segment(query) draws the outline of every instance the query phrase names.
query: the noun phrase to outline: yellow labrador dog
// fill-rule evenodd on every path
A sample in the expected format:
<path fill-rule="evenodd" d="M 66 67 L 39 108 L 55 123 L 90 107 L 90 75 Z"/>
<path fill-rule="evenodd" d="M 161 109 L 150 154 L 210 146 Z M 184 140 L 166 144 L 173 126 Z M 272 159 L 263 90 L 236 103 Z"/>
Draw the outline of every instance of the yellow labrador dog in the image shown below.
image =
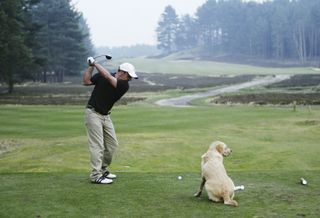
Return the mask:
<path fill-rule="evenodd" d="M 227 174 L 226 170 L 223 163 L 223 157 L 231 154 L 232 150 L 228 148 L 226 144 L 220 141 L 214 141 L 209 147 L 206 153 L 202 155 L 201 167 L 202 173 L 202 180 L 199 191 L 195 195 L 197 198 L 201 195 L 204 185 L 207 192 L 209 199 L 215 202 L 219 202 L 223 201 L 227 205 L 238 206 L 237 201 L 233 200 L 235 187 L 233 182 Z"/>

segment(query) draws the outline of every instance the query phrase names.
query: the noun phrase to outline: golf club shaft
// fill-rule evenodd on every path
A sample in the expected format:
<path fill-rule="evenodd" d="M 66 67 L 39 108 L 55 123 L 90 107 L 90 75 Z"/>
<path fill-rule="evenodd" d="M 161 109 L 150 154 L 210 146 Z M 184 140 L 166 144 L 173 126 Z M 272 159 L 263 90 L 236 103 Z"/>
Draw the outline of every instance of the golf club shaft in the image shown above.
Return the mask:
<path fill-rule="evenodd" d="M 93 58 L 95 59 L 100 57 L 104 57 L 103 56 L 107 59 L 109 60 L 112 59 L 112 56 L 104 54 L 105 55 L 99 55 Z"/>

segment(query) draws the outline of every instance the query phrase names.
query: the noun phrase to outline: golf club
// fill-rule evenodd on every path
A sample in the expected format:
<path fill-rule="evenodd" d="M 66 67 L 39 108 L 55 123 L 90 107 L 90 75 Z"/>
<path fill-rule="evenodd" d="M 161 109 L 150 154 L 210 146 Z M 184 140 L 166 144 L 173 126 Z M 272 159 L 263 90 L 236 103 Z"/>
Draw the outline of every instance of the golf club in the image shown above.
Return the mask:
<path fill-rule="evenodd" d="M 105 54 L 101 55 L 100 55 L 93 57 L 96 61 L 98 63 L 105 62 L 103 61 L 108 61 L 112 59 L 112 56 Z M 101 59 L 101 57 L 104 57 L 106 59 Z"/>
<path fill-rule="evenodd" d="M 111 62 L 110 61 L 112 58 L 113 57 L 107 54 L 101 54 L 103 55 L 98 55 L 94 57 L 91 57 L 92 58 L 96 61 L 95 62 L 100 64 L 105 61 L 107 62 Z M 89 65 L 90 67 L 90 61 L 89 59 L 90 57 L 88 57 L 87 62 Z M 114 67 L 112 63 L 111 66 L 110 63 L 106 63 L 107 65 Z M 103 57 L 105 58 L 102 58 Z"/>
<path fill-rule="evenodd" d="M 103 56 L 108 60 L 111 60 L 112 58 L 112 56 L 106 54 L 100 55 L 99 55 L 93 58 L 96 59 L 100 57 L 104 57 Z"/>

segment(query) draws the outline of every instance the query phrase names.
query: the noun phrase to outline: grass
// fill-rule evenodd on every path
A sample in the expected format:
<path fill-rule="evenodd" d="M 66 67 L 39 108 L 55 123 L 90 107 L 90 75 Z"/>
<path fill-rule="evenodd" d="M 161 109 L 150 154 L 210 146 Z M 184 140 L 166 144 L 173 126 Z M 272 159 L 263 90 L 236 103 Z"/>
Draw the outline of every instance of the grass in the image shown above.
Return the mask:
<path fill-rule="evenodd" d="M 320 178 L 319 151 L 320 110 L 316 107 L 309 108 L 299 107 L 295 113 L 291 108 L 242 106 L 204 106 L 185 108 L 176 108 L 158 107 L 140 103 L 127 106 L 117 106 L 112 113 L 120 145 L 111 168 L 119 177 L 111 186 L 90 185 L 88 178 L 89 170 L 89 157 L 83 121 L 84 109 L 78 106 L 26 106 L 4 105 L 0 106 L 0 184 L 0 217 L 236 217 L 318 217 L 319 211 L 318 203 L 320 199 L 319 184 Z M 209 202 L 205 192 L 200 199 L 192 196 L 200 184 L 200 156 L 214 139 L 226 142 L 235 152 L 225 160 L 226 168 L 237 186 L 242 184 L 247 188 L 243 191 L 235 194 L 240 206 L 235 208 Z M 306 178 L 310 185 L 304 186 L 299 184 L 300 177 Z M 182 176 L 182 180 L 177 179 L 178 174 Z"/>
<path fill-rule="evenodd" d="M 232 172 L 231 176 L 235 178 L 235 182 L 240 182 L 246 186 L 245 191 L 236 193 L 236 199 L 241 205 L 235 209 L 218 203 L 214 204 L 209 201 L 204 193 L 199 199 L 192 196 L 199 184 L 198 174 L 192 173 L 182 173 L 183 179 L 178 181 L 176 173 L 118 173 L 119 177 L 115 183 L 110 186 L 91 185 L 86 179 L 86 173 L 40 173 L 2 174 L 0 178 L 1 184 L 5 184 L 1 188 L 1 211 L 5 211 L 0 214 L 3 217 L 236 217 L 317 217 L 319 213 L 318 203 L 319 197 L 319 190 L 316 183 L 320 179 L 319 175 L 314 172 Z M 302 174 L 315 180 L 308 181 L 313 185 L 301 186 L 294 180 Z"/>
<path fill-rule="evenodd" d="M 209 61 L 187 60 L 161 59 L 159 62 L 159 59 L 140 58 L 136 58 L 127 59 L 125 60 L 133 63 L 138 71 L 150 73 L 168 73 L 172 74 L 195 75 L 203 75 L 207 76 L 209 75 L 213 76 L 220 75 L 237 75 L 252 74 L 256 75 L 267 74 L 287 74 L 291 75 L 296 74 L 316 74 L 320 72 L 311 67 L 292 67 L 288 68 L 272 67 L 263 67 L 247 65 L 226 63 Z"/>

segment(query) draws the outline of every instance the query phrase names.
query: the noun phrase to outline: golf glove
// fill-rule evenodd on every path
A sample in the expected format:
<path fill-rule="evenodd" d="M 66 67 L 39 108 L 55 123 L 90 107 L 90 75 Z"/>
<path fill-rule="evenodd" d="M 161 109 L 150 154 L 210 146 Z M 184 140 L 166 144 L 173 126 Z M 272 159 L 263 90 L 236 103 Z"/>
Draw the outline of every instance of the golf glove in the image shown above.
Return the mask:
<path fill-rule="evenodd" d="M 94 66 L 95 60 L 93 57 L 88 57 L 87 60 L 88 65 L 90 66 Z"/>

